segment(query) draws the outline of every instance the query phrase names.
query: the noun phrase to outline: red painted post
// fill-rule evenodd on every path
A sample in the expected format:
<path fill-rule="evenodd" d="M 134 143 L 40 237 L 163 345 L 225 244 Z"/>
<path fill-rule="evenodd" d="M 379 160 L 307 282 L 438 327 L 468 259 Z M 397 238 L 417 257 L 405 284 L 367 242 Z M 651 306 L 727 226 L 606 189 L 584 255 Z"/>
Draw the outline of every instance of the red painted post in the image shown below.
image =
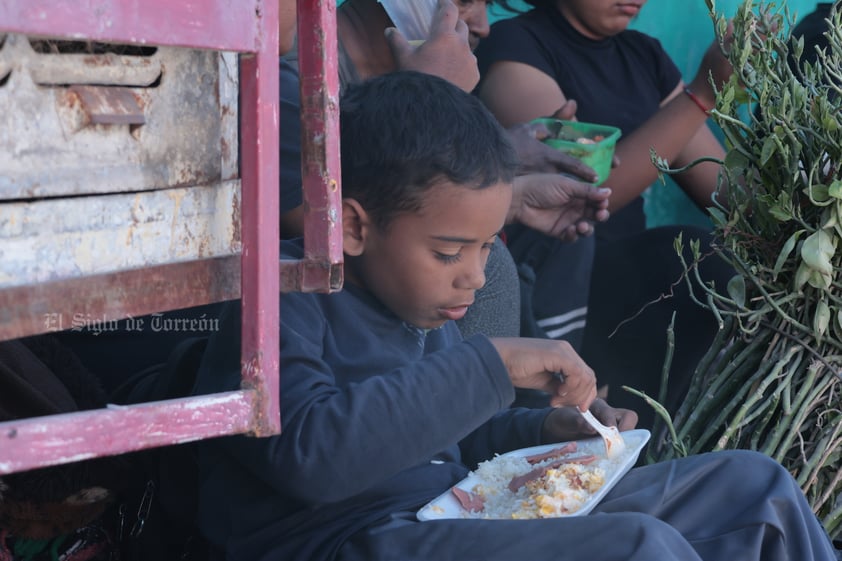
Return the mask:
<path fill-rule="evenodd" d="M 279 96 L 277 0 L 267 0 L 260 3 L 257 20 L 259 49 L 254 56 L 242 56 L 240 77 L 241 105 L 241 150 L 242 208 L 241 229 L 243 241 L 242 268 L 242 346 L 241 351 L 242 387 L 256 389 L 257 399 L 254 422 L 254 433 L 259 436 L 280 433 L 279 387 L 278 380 L 279 354 L 279 293 L 280 289 L 279 256 L 279 178 L 278 157 Z"/>
<path fill-rule="evenodd" d="M 302 141 L 302 174 L 305 208 L 305 260 L 300 290 L 307 292 L 337 290 L 342 286 L 341 184 L 339 130 L 339 91 L 335 0 L 298 0 L 299 67 L 301 79 L 301 105 L 302 127 L 305 132 Z"/>

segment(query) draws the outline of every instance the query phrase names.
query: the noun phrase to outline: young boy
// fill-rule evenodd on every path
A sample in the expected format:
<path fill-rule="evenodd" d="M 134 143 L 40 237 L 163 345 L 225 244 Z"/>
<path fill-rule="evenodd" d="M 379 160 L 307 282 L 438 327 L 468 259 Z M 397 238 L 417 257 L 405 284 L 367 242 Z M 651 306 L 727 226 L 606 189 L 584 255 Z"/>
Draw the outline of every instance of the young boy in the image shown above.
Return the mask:
<path fill-rule="evenodd" d="M 604 422 L 631 429 L 637 416 L 595 400 L 595 376 L 565 342 L 542 339 L 489 339 L 480 334 L 463 341 L 454 324 L 465 312 L 484 281 L 483 269 L 492 243 L 506 218 L 516 160 L 502 130 L 477 99 L 438 77 L 411 72 L 395 72 L 350 88 L 342 100 L 343 221 L 346 285 L 335 294 L 283 294 L 281 305 L 281 434 L 269 438 L 231 437 L 200 443 L 200 528 L 227 560 L 481 560 L 618 559 L 646 561 L 750 559 L 807 561 L 834 558 L 829 541 L 791 477 L 772 460 L 752 452 L 719 453 L 632 470 L 589 516 L 527 521 L 450 520 L 418 522 L 415 511 L 459 481 L 480 461 L 512 449 L 588 436 L 576 407 L 589 408 Z M 230 306 L 202 361 L 197 388 L 200 394 L 239 386 L 239 307 Z M 509 409 L 515 385 L 549 391 L 556 409 Z M 285 256 L 301 256 L 301 243 L 284 242 Z"/>

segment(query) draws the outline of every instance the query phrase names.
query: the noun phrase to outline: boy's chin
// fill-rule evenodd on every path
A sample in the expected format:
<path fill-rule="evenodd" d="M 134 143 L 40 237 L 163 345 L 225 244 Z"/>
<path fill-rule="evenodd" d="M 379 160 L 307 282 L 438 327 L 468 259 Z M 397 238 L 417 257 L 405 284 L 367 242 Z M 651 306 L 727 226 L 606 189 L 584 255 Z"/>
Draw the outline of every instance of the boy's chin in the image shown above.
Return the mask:
<path fill-rule="evenodd" d="M 404 320 L 408 323 L 420 329 L 430 330 L 431 329 L 437 329 L 441 327 L 450 320 L 443 318 L 439 320 L 430 320 L 418 321 Z"/>

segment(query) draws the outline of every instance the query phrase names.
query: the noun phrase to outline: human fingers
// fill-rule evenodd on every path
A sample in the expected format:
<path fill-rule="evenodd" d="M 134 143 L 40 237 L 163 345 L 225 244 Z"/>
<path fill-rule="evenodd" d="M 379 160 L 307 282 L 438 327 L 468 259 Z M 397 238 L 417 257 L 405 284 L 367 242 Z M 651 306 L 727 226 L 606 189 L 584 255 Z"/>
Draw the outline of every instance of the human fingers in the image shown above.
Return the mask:
<path fill-rule="evenodd" d="M 594 230 L 593 224 L 587 221 L 581 221 L 576 224 L 576 232 L 579 237 L 585 237 L 589 236 L 593 234 Z"/>
<path fill-rule="evenodd" d="M 636 427 L 638 421 L 638 417 L 637 413 L 629 409 L 615 408 L 600 398 L 594 400 L 591 405 L 590 410 L 597 419 L 603 424 L 607 426 L 615 426 L 621 431 L 630 430 Z"/>
<path fill-rule="evenodd" d="M 548 164 L 548 168 L 557 172 L 569 174 L 589 183 L 595 183 L 598 179 L 598 174 L 589 166 L 577 158 L 542 143 L 540 143 L 543 148 L 544 156 Z"/>
<path fill-rule="evenodd" d="M 457 19 L 455 30 L 458 36 L 466 41 L 470 48 L 470 32 L 468 27 L 466 23 L 461 19 Z"/>
<path fill-rule="evenodd" d="M 516 150 L 520 163 L 520 173 L 565 173 L 591 183 L 597 182 L 598 176 L 595 171 L 580 160 L 548 145 L 541 141 L 550 137 L 551 133 L 546 126 L 540 123 L 522 123 L 508 128 L 507 132 L 512 143 Z"/>
<path fill-rule="evenodd" d="M 555 408 L 546 416 L 542 428 L 542 442 L 548 443 L 577 440 L 596 434 L 596 432 L 585 420 L 579 412 L 577 408 L 568 406 Z"/>
<path fill-rule="evenodd" d="M 593 401 L 597 397 L 596 378 L 593 371 L 573 350 L 566 341 L 556 341 L 566 345 L 569 349 L 569 353 L 563 353 L 567 366 L 563 368 L 553 372 L 553 383 L 550 391 L 550 404 L 555 407 L 561 406 L 574 405 L 583 410 L 588 409 Z"/>
<path fill-rule="evenodd" d="M 384 30 L 385 37 L 393 57 L 399 68 L 403 65 L 403 63 L 411 54 L 414 49 L 398 29 L 394 27 L 389 27 Z"/>
<path fill-rule="evenodd" d="M 509 128 L 510 135 L 514 138 L 521 136 L 525 136 L 531 138 L 541 141 L 550 137 L 551 133 L 544 123 L 536 122 L 531 122 L 529 123 L 520 123 Z"/>
<path fill-rule="evenodd" d="M 554 118 L 563 120 L 574 121 L 576 120 L 577 105 L 576 101 L 572 99 L 568 99 L 559 109 L 555 111 L 551 117 Z"/>
<path fill-rule="evenodd" d="M 551 406 L 555 407 L 564 406 L 575 406 L 583 411 L 588 409 L 591 403 L 596 397 L 596 390 L 595 386 L 585 383 L 584 380 L 577 380 L 569 384 L 566 382 L 561 384 L 555 393 L 551 393 L 550 402 Z"/>
<path fill-rule="evenodd" d="M 551 404 L 558 406 L 568 405 L 587 406 L 596 396 L 596 379 L 593 371 L 581 358 L 567 341 L 536 338 L 516 338 L 495 338 L 491 340 L 506 367 L 512 384 L 517 387 L 539 389 L 551 394 Z"/>
<path fill-rule="evenodd" d="M 458 9 L 454 3 L 450 0 L 438 0 L 436 8 L 430 26 L 430 39 L 434 38 L 440 34 L 452 32 L 454 29 L 458 29 L 459 22 L 460 22 Z M 462 22 L 466 33 L 465 37 L 467 41 L 467 26 Z"/>
<path fill-rule="evenodd" d="M 398 69 L 415 71 L 435 75 L 447 80 L 467 92 L 471 92 L 479 81 L 479 72 L 476 58 L 470 48 L 467 26 L 458 17 L 458 10 L 454 4 L 448 0 L 441 0 L 436 11 L 430 34 L 425 42 L 415 48 L 394 30 L 387 32 L 387 38 Z"/>

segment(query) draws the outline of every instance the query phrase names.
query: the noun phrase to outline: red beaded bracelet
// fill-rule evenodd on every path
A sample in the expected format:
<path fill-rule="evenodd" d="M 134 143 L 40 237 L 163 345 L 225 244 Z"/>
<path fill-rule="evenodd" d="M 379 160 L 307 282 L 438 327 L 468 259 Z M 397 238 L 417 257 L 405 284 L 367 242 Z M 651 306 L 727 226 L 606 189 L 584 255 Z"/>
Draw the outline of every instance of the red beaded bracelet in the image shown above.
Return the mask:
<path fill-rule="evenodd" d="M 706 107 L 702 101 L 698 98 L 699 97 L 688 88 L 690 87 L 685 87 L 683 91 L 706 115 L 710 115 L 710 109 Z"/>

